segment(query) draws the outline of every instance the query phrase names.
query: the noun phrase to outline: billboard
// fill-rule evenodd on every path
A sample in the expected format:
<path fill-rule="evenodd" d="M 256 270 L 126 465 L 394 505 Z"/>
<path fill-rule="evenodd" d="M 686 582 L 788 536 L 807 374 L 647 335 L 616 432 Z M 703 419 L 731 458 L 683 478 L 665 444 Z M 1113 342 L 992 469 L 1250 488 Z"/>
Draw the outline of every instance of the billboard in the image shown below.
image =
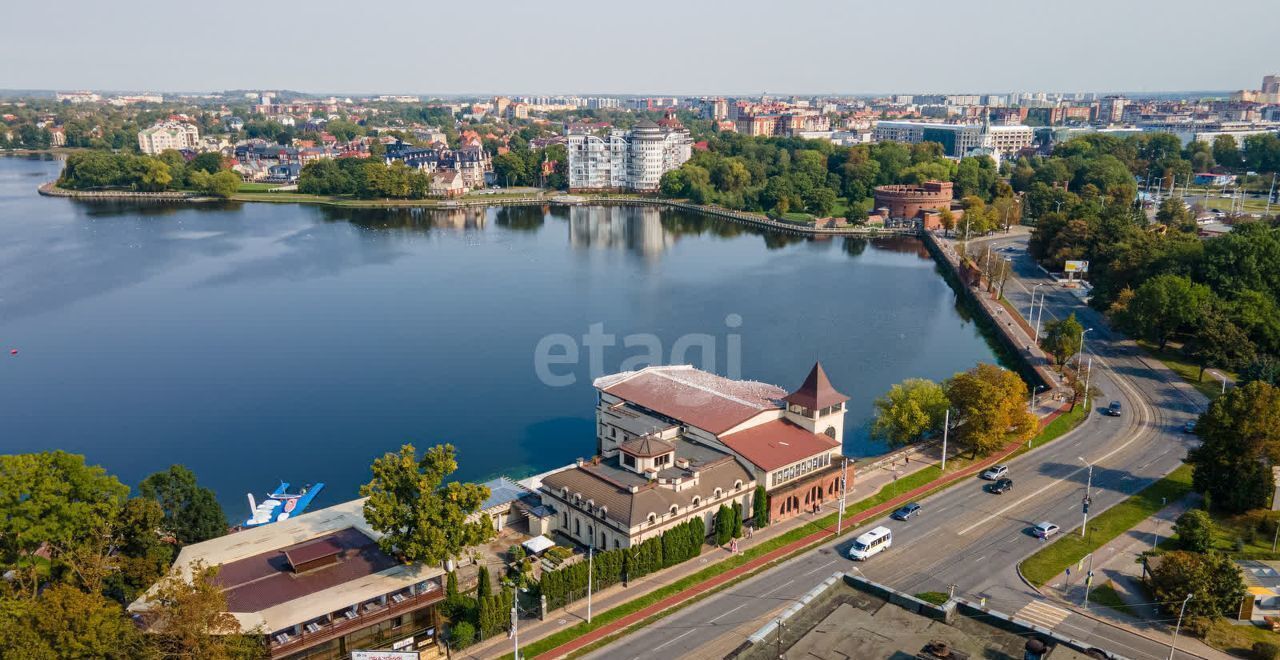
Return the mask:
<path fill-rule="evenodd" d="M 415 651 L 404 651 L 359 650 L 351 652 L 351 660 L 419 660 L 419 653 Z"/>
<path fill-rule="evenodd" d="M 1083 273 L 1088 272 L 1090 262 L 1081 260 L 1069 260 L 1065 262 L 1064 272 L 1069 273 Z"/>

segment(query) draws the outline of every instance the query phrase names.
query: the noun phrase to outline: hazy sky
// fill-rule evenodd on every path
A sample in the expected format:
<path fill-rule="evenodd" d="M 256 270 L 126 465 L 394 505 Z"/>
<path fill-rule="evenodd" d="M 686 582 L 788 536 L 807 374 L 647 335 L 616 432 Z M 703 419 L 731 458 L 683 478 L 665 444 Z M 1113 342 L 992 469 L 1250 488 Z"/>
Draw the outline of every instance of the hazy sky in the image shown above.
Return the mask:
<path fill-rule="evenodd" d="M 1275 30 L 1280 21 L 1278 0 L 1074 0 L 1068 3 L 1039 0 L 650 0 L 643 2 L 535 0 L 440 1 L 434 0 L 160 2 L 151 0 L 9 2 L 0 14 L 0 88 L 186 91 L 277 88 L 343 93 L 643 93 L 647 94 L 1022 91 L 1141 91 L 1257 88 L 1262 74 L 1280 70 Z"/>

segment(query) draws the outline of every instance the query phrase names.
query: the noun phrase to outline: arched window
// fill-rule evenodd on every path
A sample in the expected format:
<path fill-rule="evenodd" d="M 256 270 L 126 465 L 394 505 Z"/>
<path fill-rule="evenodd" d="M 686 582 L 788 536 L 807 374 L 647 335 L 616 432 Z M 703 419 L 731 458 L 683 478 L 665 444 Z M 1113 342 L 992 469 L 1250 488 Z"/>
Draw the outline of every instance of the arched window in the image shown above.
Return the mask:
<path fill-rule="evenodd" d="M 606 517 L 607 513 L 607 507 L 603 505 L 599 507 L 598 513 L 601 518 L 602 518 Z"/>
<path fill-rule="evenodd" d="M 701 498 L 699 496 L 695 496 L 692 500 L 692 506 L 695 507 L 699 506 L 701 502 Z"/>
<path fill-rule="evenodd" d="M 836 431 L 834 426 L 829 426 L 823 433 L 833 439 L 836 437 Z"/>
<path fill-rule="evenodd" d="M 656 521 L 656 515 L 653 513 L 649 513 L 647 517 L 647 522 L 651 525 L 655 523 Z"/>
<path fill-rule="evenodd" d="M 678 511 L 678 506 L 673 504 L 670 508 L 670 515 L 676 515 Z"/>
<path fill-rule="evenodd" d="M 720 488 L 715 488 L 713 494 L 713 499 L 718 499 L 722 497 L 723 493 L 722 489 Z"/>
<path fill-rule="evenodd" d="M 734 489 L 736 491 L 741 490 L 742 486 L 743 485 L 741 480 L 735 480 Z"/>
<path fill-rule="evenodd" d="M 574 522 L 574 533 L 577 537 L 581 535 L 581 521 L 575 517 Z"/>

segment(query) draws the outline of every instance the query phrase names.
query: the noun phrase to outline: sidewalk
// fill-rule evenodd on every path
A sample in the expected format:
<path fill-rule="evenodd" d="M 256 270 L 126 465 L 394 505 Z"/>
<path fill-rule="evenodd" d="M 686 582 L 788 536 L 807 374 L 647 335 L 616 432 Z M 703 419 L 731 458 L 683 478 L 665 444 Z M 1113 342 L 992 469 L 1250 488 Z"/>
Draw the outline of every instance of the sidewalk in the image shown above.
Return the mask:
<path fill-rule="evenodd" d="M 1095 551 L 1093 559 L 1093 589 L 1110 583 L 1117 594 L 1134 613 L 1128 614 L 1093 602 L 1086 608 L 1082 605 L 1084 597 L 1083 573 L 1074 568 L 1055 577 L 1040 590 L 1042 594 L 1080 614 L 1114 625 L 1155 641 L 1167 643 L 1172 629 L 1164 622 L 1170 617 L 1151 603 L 1151 597 L 1142 585 L 1142 566 L 1138 561 L 1141 554 L 1172 534 L 1174 522 L 1183 513 L 1198 503 L 1199 495 L 1191 494 L 1170 504 Z M 1179 636 L 1179 649 L 1211 659 L 1232 657 L 1190 636 Z M 1089 563 L 1086 559 L 1083 571 L 1089 571 Z"/>
<path fill-rule="evenodd" d="M 705 549 L 698 558 L 632 581 L 625 587 L 620 584 L 596 592 L 592 599 L 592 614 L 598 614 L 672 584 L 731 556 L 727 549 L 719 547 Z M 898 454 L 895 460 L 865 471 L 857 470 L 851 460 L 848 470 L 853 487 L 848 490 L 847 504 L 852 504 L 873 495 L 899 478 L 937 464 L 941 454 L 939 446 L 927 446 Z M 521 620 L 519 632 L 522 646 L 586 621 L 587 600 L 581 599 L 562 609 L 549 612 L 547 620 Z M 818 514 L 806 513 L 753 532 L 751 537 L 739 539 L 739 551 L 743 552 L 835 512 L 839 504 L 838 500 L 824 503 Z M 511 652 L 512 642 L 504 636 L 497 636 L 458 652 L 460 658 L 487 658 Z M 776 551 L 738 568 L 748 570 L 747 566 L 758 566 L 776 558 Z M 832 534 L 833 530 L 819 532 L 800 542 L 802 547 Z M 730 575 L 741 575 L 734 570 L 714 578 L 720 583 Z M 779 550 L 785 557 L 796 544 L 791 544 Z M 955 455 L 955 451 L 949 448 L 948 455 Z"/>
<path fill-rule="evenodd" d="M 623 630 L 630 626 L 694 598 L 725 583 L 750 574 L 778 560 L 834 537 L 835 528 L 828 527 L 675 594 L 612 622 L 585 633 L 573 640 L 538 656 L 549 658 L 563 657 Z M 1011 443 L 998 453 L 897 496 L 892 499 L 846 518 L 845 531 L 882 515 L 933 490 L 968 478 L 1018 451 L 1024 444 Z M 1041 420 L 1042 428 L 1059 415 L 1063 410 Z M 878 479 L 892 481 L 892 473 L 886 470 Z M 852 499 L 852 503 L 871 495 L 874 491 L 867 489 L 861 497 Z M 868 475 L 868 480 L 876 479 L 877 475 Z"/>

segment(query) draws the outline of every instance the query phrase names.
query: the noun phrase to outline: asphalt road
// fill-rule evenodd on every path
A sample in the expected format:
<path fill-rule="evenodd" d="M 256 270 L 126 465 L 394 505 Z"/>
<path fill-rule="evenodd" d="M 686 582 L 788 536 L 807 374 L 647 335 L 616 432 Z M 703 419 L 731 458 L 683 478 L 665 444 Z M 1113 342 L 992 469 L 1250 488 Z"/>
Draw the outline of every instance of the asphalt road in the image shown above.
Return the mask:
<path fill-rule="evenodd" d="M 1093 463 L 1091 513 L 1095 515 L 1178 467 L 1195 438 L 1181 431 L 1206 401 L 1160 365 L 1147 364 L 1132 343 L 1109 331 L 1103 319 L 1069 290 L 1045 284 L 1044 321 L 1074 312 L 1087 329 L 1086 355 L 1093 358 L 1094 382 L 1103 392 L 1097 407 L 1121 400 L 1124 414 L 1116 419 L 1096 413 L 1072 433 L 1009 462 L 1013 491 L 1002 495 L 988 494 L 978 478 L 922 500 L 923 513 L 907 522 L 880 519 L 862 526 L 888 525 L 895 533 L 892 548 L 861 564 L 846 558 L 852 534 L 817 548 L 620 639 L 588 656 L 599 658 L 721 657 L 742 643 L 746 637 L 835 572 L 857 569 L 869 578 L 911 593 L 956 589 L 956 593 L 975 600 L 985 597 L 989 607 L 1025 617 L 1134 660 L 1167 658 L 1169 646 L 1052 605 L 1019 579 L 1014 566 L 1045 543 L 1029 535 L 1028 528 L 1039 521 L 1053 521 L 1067 531 L 1080 526 L 1088 472 L 1085 461 Z M 1012 259 L 1017 275 L 1006 284 L 1005 297 L 1021 310 L 1027 310 L 1034 285 L 1051 282 L 1018 246 L 1025 246 L 1026 235 L 1019 238 L 993 237 L 991 247 L 1016 246 L 1002 254 Z"/>

